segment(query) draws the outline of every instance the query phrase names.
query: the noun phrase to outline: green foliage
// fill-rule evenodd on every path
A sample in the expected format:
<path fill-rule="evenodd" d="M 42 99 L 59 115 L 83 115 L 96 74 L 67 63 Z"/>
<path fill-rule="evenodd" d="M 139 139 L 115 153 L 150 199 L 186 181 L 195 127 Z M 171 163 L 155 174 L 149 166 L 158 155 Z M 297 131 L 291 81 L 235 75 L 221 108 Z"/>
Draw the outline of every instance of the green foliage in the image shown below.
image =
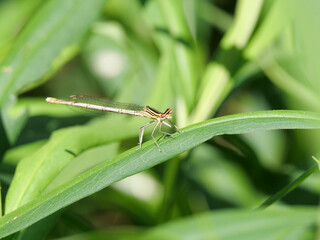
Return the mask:
<path fill-rule="evenodd" d="M 320 121 L 319 69 L 316 63 L 320 54 L 317 45 L 320 39 L 320 32 L 318 27 L 320 4 L 315 1 L 238 0 L 235 5 L 228 3 L 215 4 L 206 0 L 152 0 L 148 1 L 128 0 L 62 0 L 38 1 L 4 0 L 0 5 L 0 56 L 0 148 L 2 160 L 0 165 L 1 197 L 0 237 L 23 239 L 286 239 L 313 239 L 316 235 L 317 214 L 320 177 L 317 164 Z M 146 120 L 127 117 L 98 118 L 91 121 L 81 112 L 76 113 L 65 107 L 46 103 L 45 97 L 64 97 L 80 93 L 108 97 L 117 101 L 149 105 L 163 112 L 168 106 L 173 108 L 174 120 L 183 132 L 174 132 L 172 137 L 156 135 L 161 153 L 150 138 L 151 129 L 146 129 L 143 146 L 138 150 L 136 144 L 140 128 Z"/>
<path fill-rule="evenodd" d="M 21 162 L 16 170 L 15 177 L 11 184 L 11 188 L 7 195 L 6 210 L 7 215 L 0 220 L 0 227 L 8 230 L 1 233 L 6 235 L 19 230 L 77 200 L 96 192 L 113 183 L 163 162 L 217 135 L 246 133 L 257 130 L 264 130 L 288 128 L 320 128 L 320 116 L 316 117 L 312 114 L 288 111 L 272 111 L 270 112 L 258 112 L 254 114 L 241 114 L 232 116 L 217 118 L 185 128 L 183 133 L 175 135 L 174 139 L 168 138 L 160 142 L 160 146 L 163 152 L 159 152 L 154 146 L 153 141 L 149 141 L 143 149 L 139 151 L 132 149 L 121 154 L 110 161 L 106 161 L 107 156 L 103 157 L 104 162 L 86 171 L 88 167 L 72 168 L 74 176 L 65 175 L 61 172 L 73 158 L 94 145 L 101 145 L 115 140 L 109 138 L 101 129 L 101 123 L 81 129 L 77 127 L 64 130 L 56 131 L 48 143 L 37 152 Z M 92 154 L 89 166 L 96 165 L 101 159 L 95 160 L 96 154 Z M 106 128 L 115 130 L 120 128 L 123 122 L 115 126 L 104 123 Z M 118 140 L 128 137 L 129 129 L 124 137 L 117 132 L 112 133 Z M 54 185 L 47 186 L 58 178 L 64 178 Z M 75 155 L 69 154 L 66 150 L 72 151 Z M 85 141 L 85 139 L 93 139 L 96 141 Z"/>

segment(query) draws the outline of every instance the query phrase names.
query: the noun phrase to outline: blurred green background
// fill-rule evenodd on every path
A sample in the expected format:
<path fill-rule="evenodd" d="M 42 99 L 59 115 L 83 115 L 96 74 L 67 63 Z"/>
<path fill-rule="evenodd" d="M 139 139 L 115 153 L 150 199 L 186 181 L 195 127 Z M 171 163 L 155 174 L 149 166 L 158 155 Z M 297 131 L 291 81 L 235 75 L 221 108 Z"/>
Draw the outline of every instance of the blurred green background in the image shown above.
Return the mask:
<path fill-rule="evenodd" d="M 2 215 L 6 214 L 32 201 L 41 203 L 42 197 L 60 187 L 71 186 L 74 179 L 105 162 L 111 161 L 128 149 L 137 147 L 139 128 L 148 120 L 117 117 L 93 119 L 80 112 L 74 112 L 63 106 L 48 105 L 45 101 L 45 97 L 65 98 L 72 94 L 84 94 L 112 99 L 116 101 L 151 106 L 161 111 L 173 107 L 174 122 L 181 128 L 220 116 L 268 110 L 296 110 L 320 112 L 320 69 L 319 65 L 320 47 L 320 1 L 308 0 L 211 0 L 53 0 L 49 1 L 31 0 L 0 0 L 0 103 L 1 117 L 0 136 Z M 66 207 L 8 238 L 29 239 L 316 239 L 318 228 L 316 218 L 319 203 L 320 177 L 312 157 L 319 158 L 319 130 L 282 130 L 249 132 L 245 134 L 218 136 L 159 165 L 145 163 L 146 170 L 102 189 L 70 201 Z M 270 196 L 274 196 L 278 201 L 270 206 L 271 211 L 254 211 Z M 32 217 L 40 213 L 35 210 L 19 230 L 35 222 Z M 17 232 L 0 223 L 0 231 Z M 275 195 L 282 189 L 287 189 L 284 197 Z M 149 129 L 144 137 L 144 142 L 151 138 Z M 63 145 L 63 138 L 69 145 Z"/>

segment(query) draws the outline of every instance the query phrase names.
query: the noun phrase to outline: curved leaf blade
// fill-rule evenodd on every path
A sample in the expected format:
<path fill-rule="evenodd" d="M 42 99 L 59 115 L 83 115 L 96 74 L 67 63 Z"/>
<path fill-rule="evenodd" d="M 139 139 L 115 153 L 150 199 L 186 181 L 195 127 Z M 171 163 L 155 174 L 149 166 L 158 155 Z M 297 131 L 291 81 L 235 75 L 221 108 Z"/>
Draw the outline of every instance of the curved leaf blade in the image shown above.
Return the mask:
<path fill-rule="evenodd" d="M 215 239 L 231 240 L 235 239 L 240 240 L 251 240 L 288 239 L 292 240 L 309 239 L 314 239 L 315 232 L 312 226 L 316 223 L 317 209 L 310 207 L 292 207 L 294 208 L 274 209 L 270 209 L 263 211 L 257 211 L 233 209 L 221 210 L 197 214 L 183 219 L 179 219 L 154 227 L 149 230 L 145 230 L 140 228 L 121 228 L 121 231 L 111 229 L 100 231 L 102 230 L 90 231 L 58 239 L 63 240 L 88 239 L 145 240 L 153 239 L 182 240 Z"/>
<path fill-rule="evenodd" d="M 136 122 L 132 121 L 126 121 L 127 119 L 119 118 L 121 119 L 102 119 L 86 126 L 78 126 L 62 129 L 54 132 L 48 142 L 36 152 L 20 161 L 17 167 L 16 172 L 6 198 L 5 212 L 8 213 L 28 202 L 34 199 L 47 190 L 48 186 L 55 180 L 57 176 L 71 164 L 81 154 L 89 149 L 109 143 L 135 136 L 138 132 L 138 126 Z M 92 167 L 97 165 L 96 160 L 86 162 Z M 111 153 L 107 151 L 104 160 L 108 159 Z M 69 172 L 70 177 L 74 174 L 78 175 L 80 173 Z M 81 164 L 83 166 L 88 164 Z M 97 160 L 101 163 L 100 159 Z M 80 159 L 78 159 L 78 165 Z"/>
<path fill-rule="evenodd" d="M 154 228 L 144 235 L 140 236 L 136 239 L 150 240 L 148 239 L 161 239 L 164 235 L 166 239 L 170 239 L 180 240 L 187 239 L 191 240 L 202 239 L 222 239 L 226 240 L 239 239 L 247 240 L 260 239 L 306 239 L 302 237 L 312 225 L 316 223 L 317 217 L 317 208 L 295 208 L 291 209 L 271 209 L 264 211 L 232 210 L 221 210 L 202 214 L 181 220 L 176 221 Z"/>
<path fill-rule="evenodd" d="M 286 129 L 320 129 L 320 117 L 318 113 L 295 111 L 284 111 L 269 111 L 239 114 L 222 117 L 213 119 L 187 127 L 182 134 L 176 133 L 174 139 L 166 138 L 158 142 L 163 152 L 159 152 L 152 141 L 147 142 L 139 152 L 133 149 L 127 151 L 117 157 L 113 160 L 101 164 L 80 175 L 75 179 L 65 184 L 46 194 L 42 195 L 0 219 L 0 238 L 20 230 L 64 207 L 76 201 L 102 189 L 117 181 L 163 162 L 185 151 L 190 149 L 215 136 L 225 134 L 237 134 L 261 130 Z"/>

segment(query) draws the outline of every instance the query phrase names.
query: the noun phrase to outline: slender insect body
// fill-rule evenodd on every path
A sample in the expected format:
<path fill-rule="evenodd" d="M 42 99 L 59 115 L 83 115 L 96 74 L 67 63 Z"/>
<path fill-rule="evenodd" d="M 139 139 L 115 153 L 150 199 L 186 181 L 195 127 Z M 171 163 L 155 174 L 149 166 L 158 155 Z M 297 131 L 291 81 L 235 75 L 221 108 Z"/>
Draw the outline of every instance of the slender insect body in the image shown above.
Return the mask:
<path fill-rule="evenodd" d="M 179 128 L 170 121 L 172 117 L 172 109 L 167 107 L 167 110 L 163 113 L 149 106 L 142 107 L 135 105 L 116 103 L 109 101 L 104 101 L 103 105 L 94 104 L 86 103 L 86 98 L 93 99 L 95 98 L 91 97 L 82 95 L 70 95 L 70 101 L 64 100 L 49 97 L 45 99 L 49 103 L 56 104 L 60 104 L 83 108 L 100 111 L 112 112 L 122 114 L 132 115 L 136 116 L 145 117 L 154 120 L 144 125 L 140 128 L 139 137 L 139 150 L 141 147 L 143 138 L 144 128 L 151 125 L 155 124 L 153 129 L 151 135 L 160 152 L 161 150 L 159 146 L 153 135 L 157 127 L 159 126 L 159 132 L 169 136 L 173 137 L 171 133 L 163 132 L 161 129 L 162 123 L 171 128 L 172 128 L 171 124 L 180 132 Z M 165 120 L 168 120 L 169 123 L 165 122 Z"/>

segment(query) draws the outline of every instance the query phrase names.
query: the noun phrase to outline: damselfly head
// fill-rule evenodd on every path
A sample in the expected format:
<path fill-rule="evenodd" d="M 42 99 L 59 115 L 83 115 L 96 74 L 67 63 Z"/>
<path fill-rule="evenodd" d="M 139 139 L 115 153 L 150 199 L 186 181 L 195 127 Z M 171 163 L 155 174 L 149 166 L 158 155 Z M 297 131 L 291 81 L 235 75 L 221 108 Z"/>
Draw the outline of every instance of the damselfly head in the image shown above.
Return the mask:
<path fill-rule="evenodd" d="M 163 118 L 170 119 L 172 118 L 172 109 L 171 108 L 167 108 L 167 109 L 163 114 Z"/>

